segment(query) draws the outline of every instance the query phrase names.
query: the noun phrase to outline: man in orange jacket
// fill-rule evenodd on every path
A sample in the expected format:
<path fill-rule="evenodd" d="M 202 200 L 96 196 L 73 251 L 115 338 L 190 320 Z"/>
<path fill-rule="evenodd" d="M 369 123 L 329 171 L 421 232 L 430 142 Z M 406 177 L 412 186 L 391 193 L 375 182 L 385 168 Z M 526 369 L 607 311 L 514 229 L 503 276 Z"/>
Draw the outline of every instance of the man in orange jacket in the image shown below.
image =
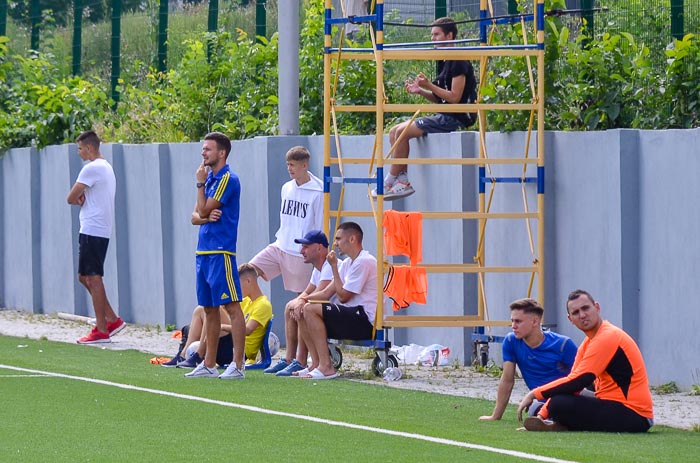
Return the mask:
<path fill-rule="evenodd" d="M 634 340 L 621 329 L 600 317 L 600 306 L 587 291 L 577 290 L 568 295 L 567 310 L 569 320 L 587 335 L 578 350 L 573 366 L 569 375 L 534 389 L 525 396 L 518 407 L 518 417 L 522 421 L 522 413 L 535 399 L 547 401 L 536 416 L 526 418 L 524 425 L 528 431 L 559 431 L 646 432 L 653 424 L 653 404 L 642 354 Z M 580 396 L 579 392 L 593 382 L 595 386 L 595 397 Z"/>

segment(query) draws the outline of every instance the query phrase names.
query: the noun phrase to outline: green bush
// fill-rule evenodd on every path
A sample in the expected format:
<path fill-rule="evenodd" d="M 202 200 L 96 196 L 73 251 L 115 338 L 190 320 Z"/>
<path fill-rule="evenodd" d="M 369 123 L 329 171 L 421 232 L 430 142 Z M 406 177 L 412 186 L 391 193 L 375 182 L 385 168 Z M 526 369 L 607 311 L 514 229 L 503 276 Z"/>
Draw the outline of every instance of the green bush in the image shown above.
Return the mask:
<path fill-rule="evenodd" d="M 54 63 L 51 55 L 33 54 L 26 58 L 17 55 L 7 56 L 7 37 L 0 37 L 0 151 L 15 147 L 36 146 L 41 147 L 53 144 L 72 142 L 81 131 L 91 128 L 95 121 L 101 120 L 109 110 L 110 100 L 103 90 L 104 86 L 101 82 L 83 79 L 79 77 L 62 78 Z"/>
<path fill-rule="evenodd" d="M 663 93 L 665 102 L 670 109 L 670 115 L 667 122 L 668 127 L 679 128 L 688 128 L 700 126 L 700 46 L 694 34 L 688 34 L 681 40 L 674 40 L 673 47 L 666 50 L 667 60 L 666 72 L 663 78 Z"/>
<path fill-rule="evenodd" d="M 600 130 L 625 127 L 647 128 L 655 126 L 660 120 L 656 112 L 649 112 L 646 104 L 659 100 L 657 77 L 653 75 L 650 61 L 648 60 L 649 50 L 644 46 L 638 46 L 630 34 L 624 33 L 620 35 L 603 34 L 602 39 L 589 41 L 584 46 L 583 37 L 579 37 L 576 43 L 567 45 L 564 78 L 560 80 L 558 87 L 560 91 L 562 101 L 566 102 L 566 108 L 558 108 L 559 129 L 569 129 Z"/>
<path fill-rule="evenodd" d="M 110 138 L 127 142 L 162 141 L 185 141 L 200 140 L 209 131 L 220 130 L 235 139 L 275 133 L 277 125 L 277 34 L 273 35 L 269 42 L 263 39 L 258 43 L 250 39 L 245 32 L 239 30 L 237 39 L 233 40 L 229 33 L 207 34 L 205 41 L 189 40 L 182 61 L 173 69 L 166 73 L 149 72 L 143 84 L 139 87 L 123 83 L 120 89 L 122 96 L 114 116 L 105 121 L 103 131 Z"/>
<path fill-rule="evenodd" d="M 101 126 L 106 138 L 127 142 L 200 140 L 210 130 L 220 130 L 237 139 L 276 134 L 279 121 L 277 93 L 278 87 L 278 33 L 273 34 L 269 41 L 260 37 L 255 41 L 239 28 L 235 38 L 226 32 L 205 35 L 205 40 L 186 40 L 186 50 L 180 62 L 169 72 L 160 74 L 151 69 L 146 74 L 146 79 L 132 83 L 122 82 L 120 102 L 113 117 L 108 117 Z M 306 19 L 301 29 L 300 50 L 300 129 L 302 133 L 323 133 L 323 74 L 318 72 L 323 68 L 323 39 L 322 0 L 307 1 Z M 374 104 L 375 65 L 370 61 L 343 61 L 338 84 L 337 96 L 339 103 Z M 372 133 L 376 123 L 374 113 L 338 113 L 338 124 L 345 133 Z M 207 45 L 211 51 L 207 60 Z"/>
<path fill-rule="evenodd" d="M 669 117 L 670 109 L 686 115 L 696 113 L 694 123 L 697 127 L 698 83 L 697 65 L 693 57 L 697 55 L 697 46 L 690 36 L 685 42 L 676 44 L 679 62 L 676 67 L 668 66 L 665 79 L 654 70 L 649 48 L 628 33 L 612 34 L 604 33 L 599 38 L 591 39 L 576 31 L 571 31 L 556 17 L 548 17 L 546 21 L 545 56 L 545 128 L 549 130 L 602 130 L 614 128 L 633 128 L 656 129 L 676 126 L 693 127 L 693 117 Z M 484 102 L 501 102 L 513 103 L 529 101 L 530 94 L 527 63 L 524 58 L 492 59 L 486 85 L 481 94 Z M 528 111 L 495 111 L 489 113 L 490 128 L 503 131 L 522 130 L 527 127 Z M 496 37 L 495 43 L 522 43 L 522 30 L 519 25 L 501 30 Z M 673 91 L 664 91 L 663 80 L 668 87 L 674 84 Z M 533 43 L 535 37 L 528 37 L 529 42 Z"/>
<path fill-rule="evenodd" d="M 119 104 L 111 111 L 104 60 L 84 64 L 93 78 L 68 77 L 69 63 L 65 58 L 55 58 L 69 47 L 66 36 L 57 29 L 47 35 L 47 53 L 20 57 L 9 52 L 7 38 L 0 38 L 0 149 L 72 141 L 81 130 L 93 126 L 109 140 L 135 143 L 195 141 L 211 130 L 221 130 L 236 139 L 277 133 L 279 115 L 277 96 L 278 82 L 278 36 L 274 33 L 269 40 L 252 37 L 242 29 L 217 33 L 193 32 L 203 20 L 204 7 L 192 7 L 188 14 L 172 15 L 171 26 L 191 32 L 181 45 L 171 39 L 170 58 L 176 46 L 178 59 L 165 74 L 153 70 L 153 2 L 149 2 L 149 15 L 126 15 L 124 41 L 135 46 L 125 46 Z M 627 127 L 652 129 L 700 126 L 700 45 L 692 33 L 668 46 L 664 68 L 654 64 L 649 47 L 627 32 L 605 33 L 584 40 L 580 30 L 570 30 L 560 17 L 546 19 L 545 90 L 545 128 L 555 130 L 596 130 Z M 323 0 L 305 0 L 300 42 L 300 128 L 302 134 L 323 133 Z M 493 57 L 480 73 L 488 73 L 481 95 L 483 102 L 518 103 L 533 101 L 527 60 L 521 57 Z M 338 73 L 336 100 L 342 104 L 374 104 L 376 98 L 374 61 L 343 60 Z M 418 72 L 434 75 L 434 63 L 427 61 L 386 61 L 384 91 L 392 104 L 423 101 L 403 91 L 403 78 Z M 376 129 L 375 113 L 337 113 L 338 130 L 345 134 L 372 134 Z M 487 129 L 506 131 L 526 129 L 530 111 L 489 111 Z M 521 25 L 498 27 L 493 44 L 523 44 Z M 92 25 L 83 40 L 90 46 L 108 47 L 105 23 Z M 387 30 L 387 42 L 425 40 L 425 30 Z M 225 13 L 230 27 L 243 15 L 250 15 L 252 10 L 232 6 Z M 361 47 L 372 47 L 367 30 L 356 39 Z M 386 127 L 408 114 L 387 114 L 384 121 Z M 545 9 L 564 8 L 564 0 L 549 0 Z M 336 64 L 332 64 L 332 86 L 336 86 Z M 534 58 L 531 70 L 538 79 Z M 346 40 L 344 46 L 356 45 Z"/>

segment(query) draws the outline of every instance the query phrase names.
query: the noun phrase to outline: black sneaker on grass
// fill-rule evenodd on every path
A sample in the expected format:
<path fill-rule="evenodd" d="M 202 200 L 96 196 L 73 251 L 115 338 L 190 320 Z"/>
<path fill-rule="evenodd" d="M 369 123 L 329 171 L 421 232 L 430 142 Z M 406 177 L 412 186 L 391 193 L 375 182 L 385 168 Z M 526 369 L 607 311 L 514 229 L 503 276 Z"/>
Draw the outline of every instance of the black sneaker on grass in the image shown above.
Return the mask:
<path fill-rule="evenodd" d="M 179 355 L 174 356 L 170 361 L 162 363 L 161 366 L 166 367 L 177 367 L 178 363 L 185 361 L 185 358 Z"/>
<path fill-rule="evenodd" d="M 548 419 L 543 419 L 538 416 L 528 416 L 524 421 L 524 425 L 525 429 L 529 431 L 542 432 L 563 432 L 568 431 L 568 428 L 558 423 Z"/>

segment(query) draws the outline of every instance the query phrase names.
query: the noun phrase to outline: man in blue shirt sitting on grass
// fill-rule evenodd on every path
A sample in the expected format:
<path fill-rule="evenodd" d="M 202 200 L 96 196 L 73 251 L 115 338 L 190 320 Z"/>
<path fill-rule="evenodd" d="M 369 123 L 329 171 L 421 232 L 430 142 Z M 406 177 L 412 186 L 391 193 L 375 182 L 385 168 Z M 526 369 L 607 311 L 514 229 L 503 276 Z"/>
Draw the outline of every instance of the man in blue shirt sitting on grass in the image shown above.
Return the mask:
<path fill-rule="evenodd" d="M 515 369 L 517 365 L 527 386 L 531 389 L 567 375 L 571 369 L 578 349 L 570 338 L 550 331 L 542 331 L 541 322 L 544 310 L 535 299 L 524 298 L 514 301 L 510 306 L 512 327 L 513 331 L 505 337 L 502 348 L 503 364 L 503 372 L 499 383 L 496 402 L 493 413 L 489 415 L 481 416 L 479 420 L 500 420 L 508 404 L 514 384 Z M 535 401 L 527 412 L 532 415 L 542 406 L 541 402 Z"/>

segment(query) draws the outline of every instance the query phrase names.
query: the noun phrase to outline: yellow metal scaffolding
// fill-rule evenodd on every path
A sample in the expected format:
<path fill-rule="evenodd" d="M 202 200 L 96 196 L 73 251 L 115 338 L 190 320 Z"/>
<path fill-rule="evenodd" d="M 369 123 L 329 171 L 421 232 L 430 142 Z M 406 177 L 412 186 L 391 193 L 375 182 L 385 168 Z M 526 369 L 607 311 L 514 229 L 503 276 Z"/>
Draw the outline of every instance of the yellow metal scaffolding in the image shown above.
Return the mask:
<path fill-rule="evenodd" d="M 476 327 L 509 326 L 510 320 L 491 320 L 488 314 L 485 274 L 494 273 L 514 273 L 529 274 L 529 284 L 522 297 L 531 297 L 536 284 L 536 298 L 544 304 L 544 100 L 544 0 L 533 0 L 533 15 L 518 15 L 523 31 L 523 44 L 503 46 L 490 45 L 493 31 L 498 25 L 489 0 L 481 0 L 480 45 L 414 49 L 385 46 L 383 20 L 384 0 L 373 0 L 368 16 L 346 18 L 344 5 L 346 1 L 341 0 L 342 17 L 332 18 L 332 0 L 325 0 L 324 61 L 324 181 L 326 185 L 324 205 L 326 225 L 333 216 L 337 225 L 342 217 L 373 217 L 375 222 L 378 269 L 378 289 L 376 329 L 395 327 Z M 344 175 L 344 164 L 368 164 L 369 170 L 365 184 L 377 184 L 378 192 L 382 191 L 384 166 L 394 164 L 440 164 L 461 166 L 468 165 L 478 166 L 479 180 L 478 210 L 451 212 L 423 212 L 423 219 L 447 219 L 476 220 L 478 224 L 478 241 L 473 262 L 458 264 L 419 264 L 429 273 L 475 273 L 478 281 L 478 309 L 476 315 L 446 316 L 385 315 L 383 291 L 384 278 L 390 266 L 384 254 L 383 229 L 384 198 L 380 192 L 374 201 L 369 193 L 370 209 L 363 211 L 344 211 L 342 207 L 346 184 L 363 182 L 361 178 L 350 181 Z M 413 113 L 413 119 L 422 112 L 474 112 L 478 114 L 479 144 L 479 158 L 392 159 L 393 146 L 384 154 L 384 117 L 387 112 Z M 389 60 L 471 60 L 479 62 L 478 99 L 474 104 L 393 104 L 388 101 L 384 86 L 384 65 Z M 488 220 L 509 219 L 523 220 L 526 225 L 532 261 L 530 266 L 487 266 L 485 258 L 485 245 Z M 522 102 L 506 103 L 484 103 L 481 98 L 481 90 L 486 83 L 490 61 L 493 57 L 520 57 L 526 61 L 529 73 L 529 93 Z M 530 112 L 526 145 L 520 158 L 490 157 L 486 146 L 488 111 L 526 111 Z M 337 104 L 336 94 L 343 60 L 374 60 L 376 74 L 376 97 L 374 105 Z M 338 130 L 337 117 L 338 112 L 374 112 L 376 116 L 376 132 L 371 157 L 343 157 Z M 493 195 L 499 183 L 518 183 L 522 189 L 523 212 L 491 212 Z M 372 48 L 344 50 L 344 25 L 350 22 L 369 24 Z M 491 172 L 494 165 L 522 165 L 522 175 L 518 177 L 497 177 Z M 530 212 L 525 188 L 528 183 L 537 185 L 537 209 Z M 332 183 L 341 183 L 339 207 L 331 210 L 330 187 Z M 529 147 L 533 130 L 536 131 L 537 156 L 530 156 Z M 536 176 L 528 177 L 528 166 L 536 166 Z M 331 177 L 331 168 L 335 164 L 341 177 Z M 532 19 L 533 28 L 528 30 L 525 19 Z M 534 33 L 535 43 L 528 43 L 528 35 Z M 334 142 L 337 157 L 331 156 Z M 334 37 L 339 42 L 333 47 Z"/>

